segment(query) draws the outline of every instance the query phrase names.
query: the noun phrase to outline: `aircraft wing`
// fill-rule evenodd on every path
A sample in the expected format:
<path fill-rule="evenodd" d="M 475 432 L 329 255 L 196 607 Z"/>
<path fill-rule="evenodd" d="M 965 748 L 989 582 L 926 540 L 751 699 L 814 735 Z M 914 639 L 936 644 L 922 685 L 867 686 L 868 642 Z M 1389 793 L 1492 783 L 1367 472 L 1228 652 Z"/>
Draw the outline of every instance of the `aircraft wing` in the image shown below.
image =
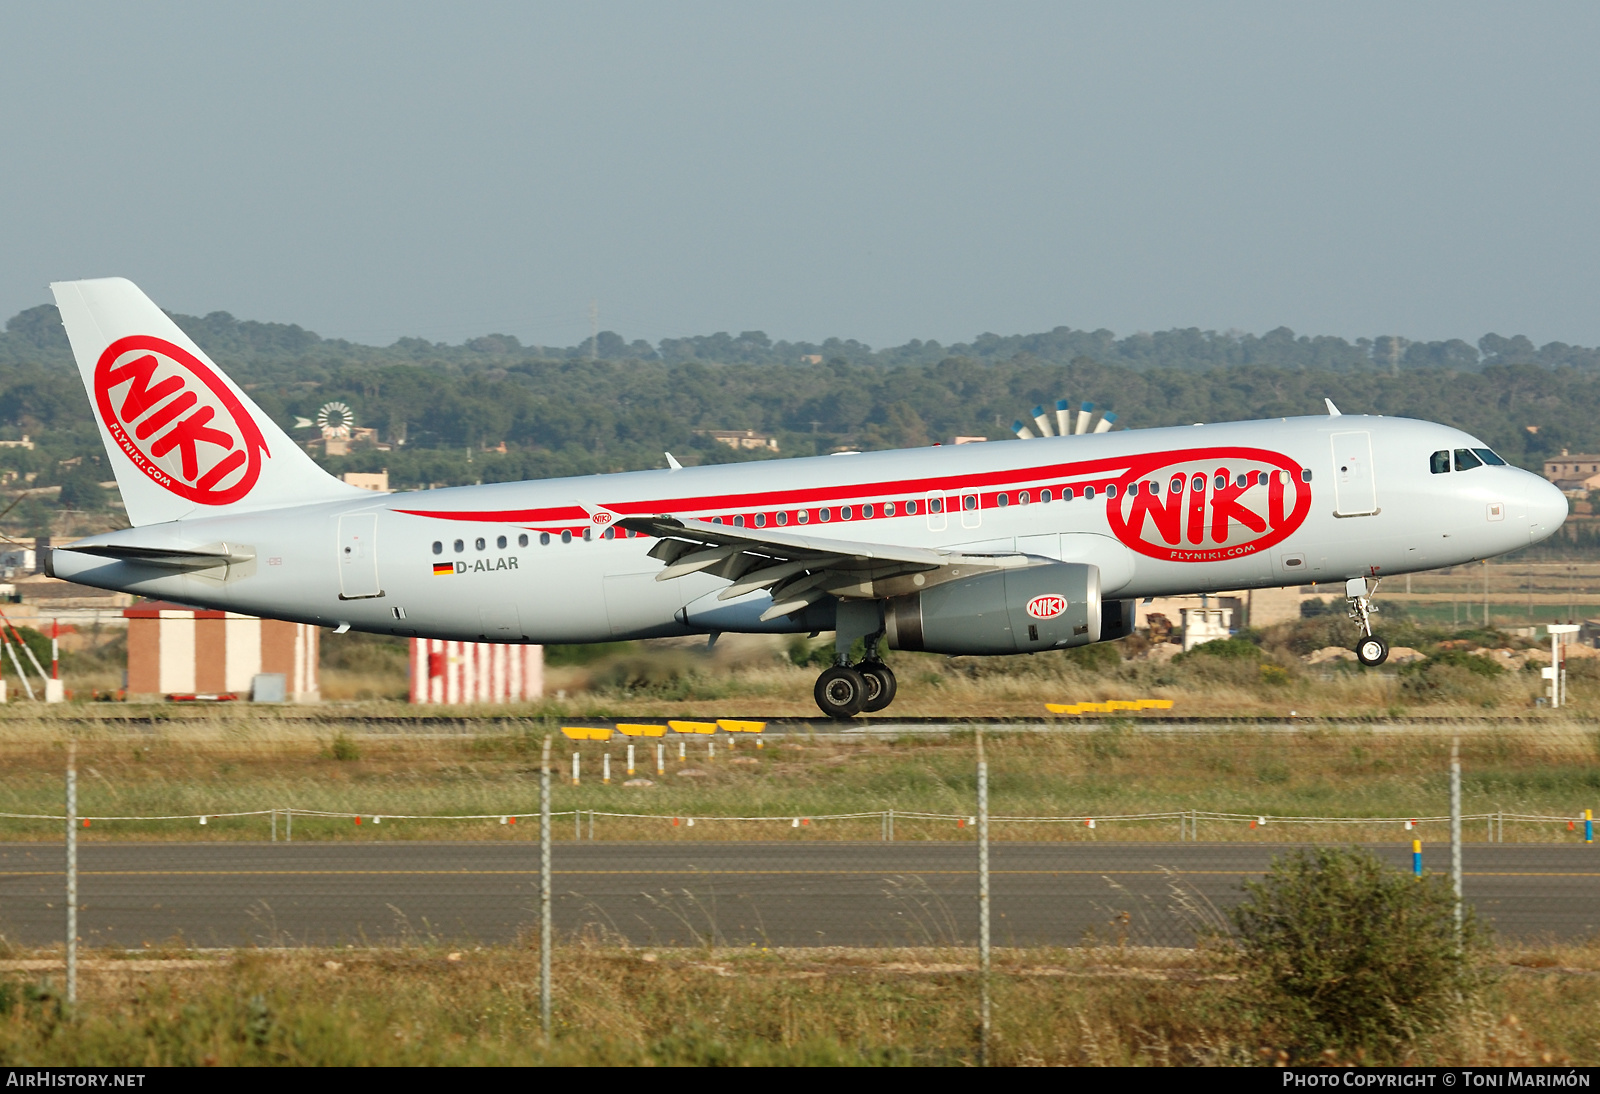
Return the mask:
<path fill-rule="evenodd" d="M 623 528 L 660 538 L 649 554 L 667 564 L 656 579 L 661 582 L 701 571 L 733 582 L 718 594 L 723 601 L 763 589 L 770 589 L 774 604 L 761 615 L 764 620 L 795 612 L 825 596 L 873 599 L 908 593 L 927 586 L 986 571 L 1030 565 L 1037 561 L 1018 553 L 984 555 L 837 539 L 777 529 L 755 529 L 669 516 L 627 517 L 616 522 Z"/>

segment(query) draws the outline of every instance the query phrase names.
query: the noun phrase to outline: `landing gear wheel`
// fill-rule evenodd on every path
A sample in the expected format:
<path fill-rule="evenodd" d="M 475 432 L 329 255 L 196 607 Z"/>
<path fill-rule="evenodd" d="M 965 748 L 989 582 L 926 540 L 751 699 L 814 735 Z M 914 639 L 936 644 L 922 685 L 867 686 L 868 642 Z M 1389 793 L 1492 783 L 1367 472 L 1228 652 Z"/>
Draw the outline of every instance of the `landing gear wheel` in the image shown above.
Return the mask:
<path fill-rule="evenodd" d="M 1374 635 L 1365 637 L 1359 640 L 1355 649 L 1357 657 L 1361 664 L 1368 667 L 1376 667 L 1381 665 L 1386 661 L 1389 651 L 1388 643 L 1380 637 Z"/>
<path fill-rule="evenodd" d="M 882 710 L 889 706 L 895 697 L 897 689 L 897 682 L 895 676 L 888 666 L 880 662 L 864 662 L 855 667 L 865 680 L 867 688 L 867 697 L 861 708 L 863 712 L 872 713 Z"/>
<path fill-rule="evenodd" d="M 836 666 L 826 670 L 819 676 L 814 689 L 814 697 L 820 709 L 832 719 L 850 719 L 862 710 L 868 693 L 868 684 L 861 672 L 850 666 Z"/>

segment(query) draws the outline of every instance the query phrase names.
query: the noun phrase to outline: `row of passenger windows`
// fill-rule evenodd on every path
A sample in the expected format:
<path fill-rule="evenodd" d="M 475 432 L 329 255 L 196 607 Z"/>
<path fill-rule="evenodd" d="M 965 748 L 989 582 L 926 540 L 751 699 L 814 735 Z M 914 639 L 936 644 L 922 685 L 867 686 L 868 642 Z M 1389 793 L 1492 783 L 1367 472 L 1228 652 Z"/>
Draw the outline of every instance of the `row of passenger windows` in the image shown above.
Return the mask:
<path fill-rule="evenodd" d="M 482 551 L 486 550 L 488 541 L 485 537 L 477 537 L 474 542 L 475 550 Z M 495 544 L 497 548 L 504 549 L 508 547 L 508 536 L 501 535 L 496 538 Z M 456 553 L 462 553 L 466 548 L 466 542 L 461 539 L 456 539 L 453 543 L 453 548 Z M 436 556 L 444 553 L 444 545 L 442 541 L 434 541 L 432 545 L 432 551 Z M 518 547 L 527 547 L 529 543 L 529 535 L 522 534 L 517 537 Z M 543 537 L 544 542 L 549 543 L 549 537 L 547 533 Z"/>
<path fill-rule="evenodd" d="M 861 519 L 896 516 L 898 512 L 913 516 L 925 509 L 929 515 L 946 512 L 945 498 L 935 497 L 923 502 L 912 500 L 824 508 L 814 511 L 805 509 L 754 514 L 750 524 L 756 528 L 788 526 L 791 522 L 805 526 L 814 518 L 823 523 Z M 1187 488 L 1196 492 L 1205 491 L 1207 476 L 1196 473 L 1191 480 L 1181 475 L 1172 478 L 1166 487 L 1170 493 L 1181 493 Z M 1053 488 L 1042 488 L 1036 493 L 1026 490 L 1015 492 L 1015 504 L 1050 503 L 1057 498 Z M 1239 473 L 1232 481 L 1242 490 L 1253 484 L 1265 486 L 1271 482 L 1270 472 Z M 1148 481 L 1131 484 L 1131 493 L 1159 494 L 1163 489 L 1159 482 Z M 973 511 L 980 507 L 979 494 L 960 495 L 959 505 L 962 510 Z M 742 514 L 728 518 L 717 516 L 711 518 L 712 523 L 746 527 L 746 517 Z M 1003 491 L 995 496 L 995 505 L 1004 509 L 1013 503 L 1013 493 Z M 1225 471 L 1214 475 L 1214 489 L 1225 489 L 1230 477 Z M 1063 486 L 1058 493 L 1062 501 L 1073 501 L 1077 495 L 1073 487 Z M 1118 485 L 1106 484 L 1103 492 L 1108 499 L 1118 497 Z M 1091 485 L 1083 488 L 1084 500 L 1097 498 L 1097 488 Z M 478 551 L 487 550 L 487 539 L 479 536 L 473 543 Z M 558 534 L 562 543 L 569 543 L 575 538 L 569 529 Z M 465 541 L 457 538 L 452 545 L 457 554 L 466 550 Z M 496 547 L 503 549 L 509 545 L 507 537 L 502 535 L 496 538 Z M 601 535 L 602 539 L 614 539 L 616 529 L 607 527 Z M 553 536 L 547 532 L 539 535 L 540 545 L 549 545 Z M 529 546 L 529 535 L 522 534 L 517 537 L 518 547 Z M 432 546 L 435 555 L 444 553 L 443 541 L 435 541 Z M 1301 481 L 1310 482 L 1313 474 L 1307 469 L 1301 472 Z M 581 535 L 586 542 L 592 538 L 592 529 L 584 528 Z M 1279 471 L 1280 479 L 1287 481 L 1289 473 Z M 1504 462 L 1489 452 L 1492 462 Z"/>
<path fill-rule="evenodd" d="M 1508 465 L 1506 461 L 1488 448 L 1479 448 L 1473 449 L 1463 448 L 1454 450 L 1454 470 L 1459 472 L 1476 468 L 1484 465 L 1501 466 Z M 1438 450 L 1430 456 L 1430 472 L 1434 474 L 1449 473 L 1452 469 L 1452 450 Z"/>

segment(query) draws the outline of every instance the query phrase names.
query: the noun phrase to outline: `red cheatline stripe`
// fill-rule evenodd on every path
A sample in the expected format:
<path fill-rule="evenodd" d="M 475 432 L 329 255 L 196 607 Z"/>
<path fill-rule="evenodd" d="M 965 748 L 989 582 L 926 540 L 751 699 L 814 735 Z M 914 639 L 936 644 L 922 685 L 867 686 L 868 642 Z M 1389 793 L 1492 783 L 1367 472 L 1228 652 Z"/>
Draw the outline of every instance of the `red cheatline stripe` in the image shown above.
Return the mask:
<path fill-rule="evenodd" d="M 1220 447 L 1139 454 L 1112 459 L 1001 470 L 959 477 L 948 476 L 841 485 L 795 490 L 606 503 L 605 508 L 623 515 L 684 514 L 696 511 L 726 511 L 801 508 L 821 502 L 921 499 L 925 495 L 948 497 L 998 486 L 1047 485 L 1064 480 L 1076 486 L 1086 479 L 1096 486 L 1138 478 L 1149 471 L 1164 470 L 1173 464 L 1215 460 L 1250 460 L 1299 467 L 1280 453 L 1246 447 Z M 536 524 L 569 521 L 588 523 L 589 515 L 582 507 L 570 506 L 498 510 L 400 510 L 396 512 L 430 518 Z"/>

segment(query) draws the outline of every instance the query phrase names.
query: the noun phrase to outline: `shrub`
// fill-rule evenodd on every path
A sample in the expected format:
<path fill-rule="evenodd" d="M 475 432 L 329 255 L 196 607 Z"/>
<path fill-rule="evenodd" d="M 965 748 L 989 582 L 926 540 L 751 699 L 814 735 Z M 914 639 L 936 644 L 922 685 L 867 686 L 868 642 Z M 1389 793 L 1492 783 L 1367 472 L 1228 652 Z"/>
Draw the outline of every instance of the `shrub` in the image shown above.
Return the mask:
<path fill-rule="evenodd" d="M 1435 1029 L 1469 1004 L 1480 985 L 1479 960 L 1484 942 L 1469 911 L 1459 941 L 1453 918 L 1453 896 L 1445 879 L 1434 874 L 1415 880 L 1361 849 L 1310 848 L 1276 859 L 1263 881 L 1245 883 L 1246 900 L 1230 912 L 1242 958 L 1243 980 L 1266 1026 L 1277 1031 L 1302 1059 L 1328 1048 L 1365 1051 L 1387 1059 L 1424 1032 Z"/>
<path fill-rule="evenodd" d="M 1186 653 L 1173 658 L 1174 661 L 1191 659 L 1200 656 L 1221 658 L 1231 660 L 1252 659 L 1259 658 L 1262 652 L 1260 647 L 1246 639 L 1238 637 L 1232 637 L 1225 639 L 1219 639 L 1198 645 Z"/>
<path fill-rule="evenodd" d="M 352 761 L 360 759 L 360 751 L 355 741 L 341 733 L 334 737 L 330 744 L 329 753 L 334 760 L 341 761 Z"/>
<path fill-rule="evenodd" d="M 1421 661 L 1413 662 L 1401 667 L 1401 675 L 1425 674 L 1441 666 L 1454 666 L 1476 675 L 1488 677 L 1499 676 L 1505 671 L 1502 666 L 1488 657 L 1457 649 L 1444 649 Z"/>

